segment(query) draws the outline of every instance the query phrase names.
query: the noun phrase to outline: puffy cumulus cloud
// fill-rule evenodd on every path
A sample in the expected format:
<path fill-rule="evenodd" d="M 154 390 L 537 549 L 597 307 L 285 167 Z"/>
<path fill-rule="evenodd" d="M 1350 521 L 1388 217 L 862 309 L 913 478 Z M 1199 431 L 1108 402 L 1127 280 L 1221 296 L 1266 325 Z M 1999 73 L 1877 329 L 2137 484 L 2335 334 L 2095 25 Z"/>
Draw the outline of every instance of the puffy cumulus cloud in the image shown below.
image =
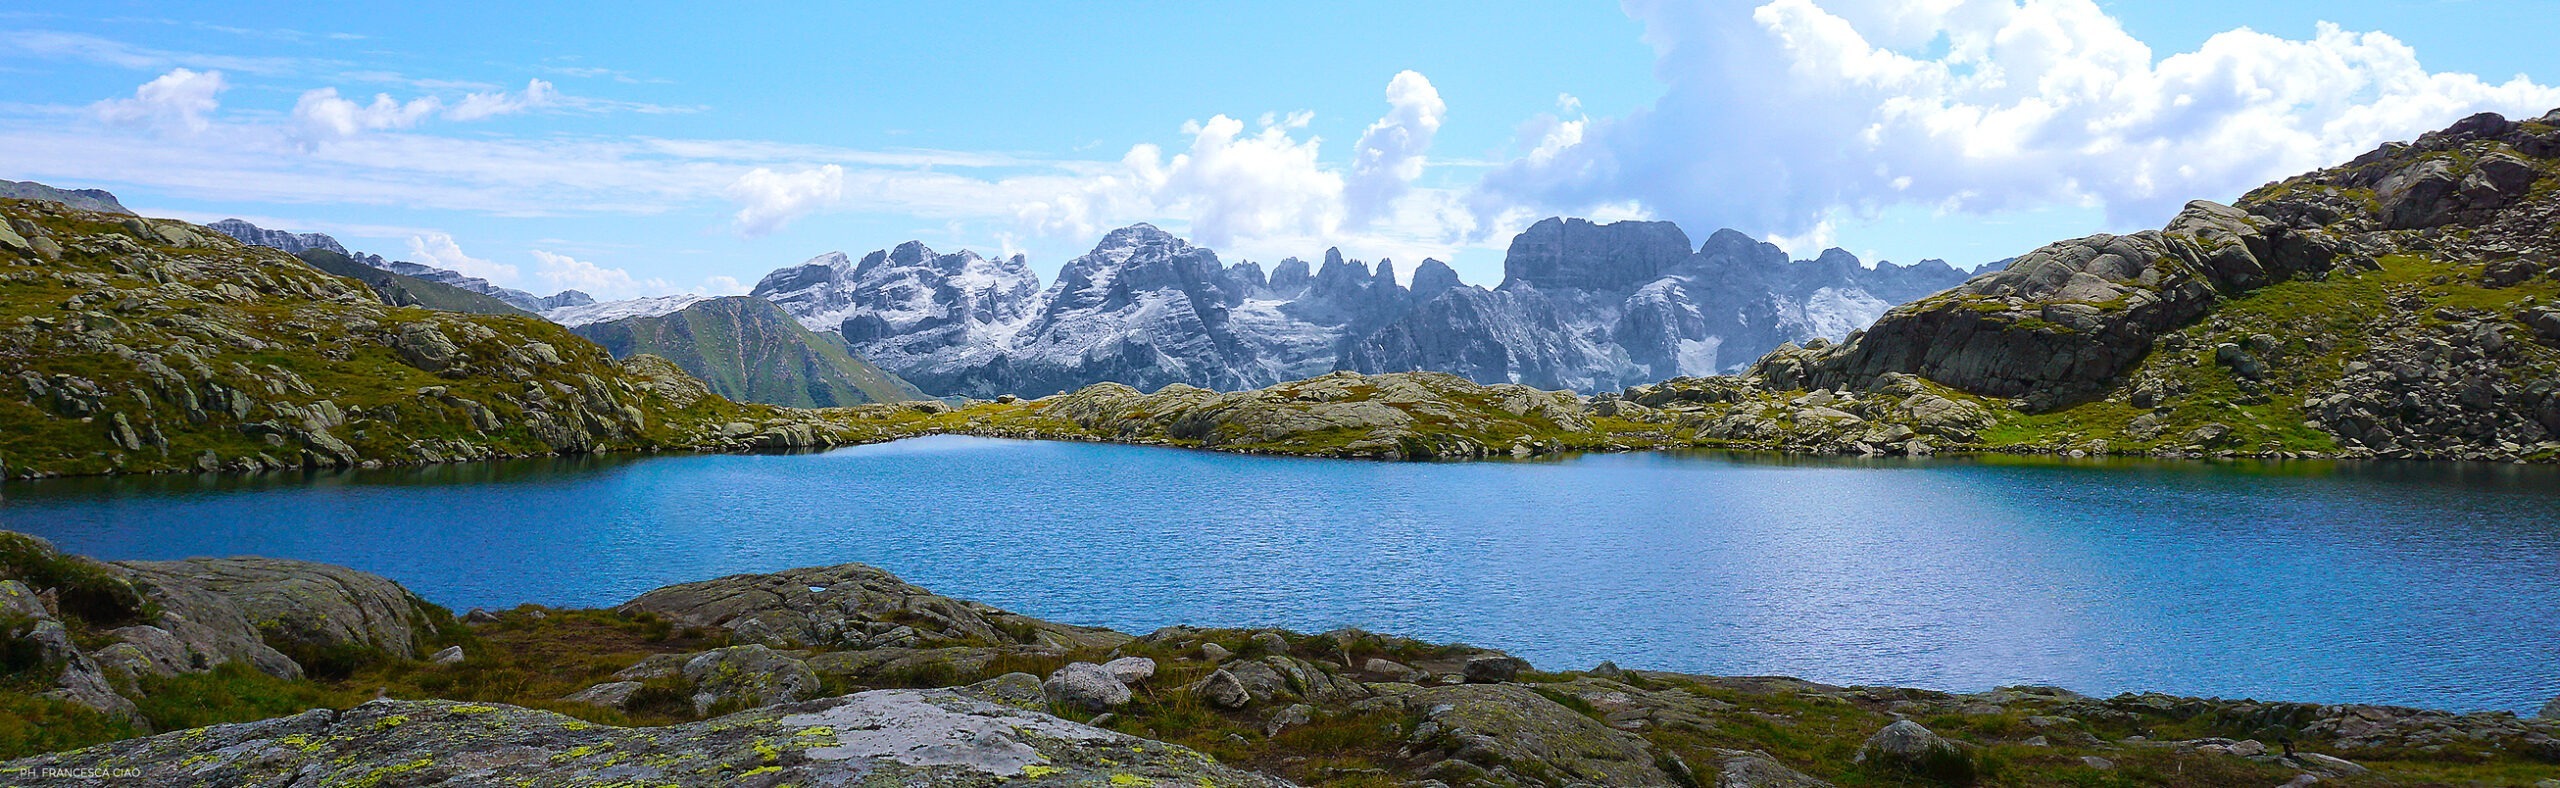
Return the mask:
<path fill-rule="evenodd" d="M 742 235 L 752 237 L 767 234 L 810 212 L 832 205 L 842 199 L 845 189 L 845 171 L 840 165 L 827 165 L 786 173 L 759 166 L 740 176 L 727 187 L 725 194 L 742 206 L 733 216 L 733 228 Z"/>
<path fill-rule="evenodd" d="M 1409 70 L 1398 73 L 1390 82 L 1385 95 L 1392 110 L 1367 128 L 1355 146 L 1355 157 L 1346 184 L 1345 209 L 1349 222 L 1367 225 L 1408 192 L 1424 170 L 1427 153 L 1446 113 L 1446 106 L 1435 87 L 1422 74 Z"/>
<path fill-rule="evenodd" d="M 1390 112 L 1365 130 L 1348 170 L 1324 163 L 1321 136 L 1298 136 L 1313 118 L 1309 113 L 1262 117 L 1249 134 L 1246 122 L 1223 114 L 1182 126 L 1188 146 L 1170 156 L 1157 144 L 1134 145 L 1116 166 L 1096 172 L 1051 195 L 1018 203 L 1017 216 L 1031 231 L 1086 236 L 1135 220 L 1185 220 L 1193 240 L 1216 247 L 1253 239 L 1321 237 L 1405 216 L 1440 216 L 1438 211 L 1411 212 L 1399 205 L 1424 171 L 1426 153 L 1447 109 L 1434 87 L 1420 73 L 1405 71 L 1392 78 L 1387 91 Z"/>
<path fill-rule="evenodd" d="M 519 272 L 516 267 L 470 256 L 461 249 L 451 235 L 439 232 L 432 232 L 408 238 L 409 255 L 414 262 L 455 271 L 503 284 L 514 282 Z"/>
<path fill-rule="evenodd" d="M 2469 74 L 2429 72 L 2410 47 L 2384 33 L 2356 33 L 2323 23 L 2307 41 L 2240 29 L 2213 36 L 2194 51 L 2159 57 L 2091 0 L 1942 0 L 1923 4 L 1877 0 L 1774 0 L 1760 4 L 1627 0 L 1626 9 L 1644 23 L 1666 93 L 1652 106 L 1614 119 L 1543 119 L 1533 151 L 1485 176 L 1469 199 L 1480 217 L 1578 211 L 1588 206 L 1633 200 L 1659 215 L 1704 227 L 1727 226 L 1810 241 L 1825 235 L 1825 221 L 1894 204 L 1983 212 L 2062 205 L 2102 205 L 2117 225 L 2154 224 L 2191 198 L 2231 199 L 2264 182 L 2350 158 L 2385 141 L 2410 137 L 2481 110 L 2533 115 L 2560 104 L 2560 90 L 2520 77 L 2496 84 Z"/>
<path fill-rule="evenodd" d="M 134 97 L 103 100 L 91 106 L 98 119 L 112 124 L 146 126 L 162 131 L 194 133 L 204 131 L 210 124 L 209 115 L 219 107 L 218 94 L 228 86 L 221 71 L 197 71 L 186 68 L 176 68 L 136 88 Z"/>
<path fill-rule="evenodd" d="M 543 250 L 533 250 L 532 254 L 538 263 L 534 275 L 551 290 L 579 290 L 606 300 L 663 294 L 671 290 L 671 285 L 662 279 L 636 277 L 625 269 L 608 267 Z"/>
<path fill-rule="evenodd" d="M 408 129 L 433 116 L 464 123 L 560 103 L 561 97 L 550 83 L 534 78 L 520 94 L 500 91 L 470 93 L 451 105 L 432 95 L 401 102 L 386 94 L 378 94 L 366 105 L 342 97 L 334 86 L 304 92 L 291 113 L 305 139 L 341 139 L 366 131 Z"/>

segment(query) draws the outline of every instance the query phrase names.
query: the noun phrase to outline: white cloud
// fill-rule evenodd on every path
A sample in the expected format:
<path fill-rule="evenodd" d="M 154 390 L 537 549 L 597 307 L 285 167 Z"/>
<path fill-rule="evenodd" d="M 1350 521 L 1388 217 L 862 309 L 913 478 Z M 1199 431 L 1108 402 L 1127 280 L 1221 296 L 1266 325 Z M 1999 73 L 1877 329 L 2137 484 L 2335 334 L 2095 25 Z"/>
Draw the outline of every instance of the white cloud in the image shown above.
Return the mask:
<path fill-rule="evenodd" d="M 196 71 L 185 68 L 176 68 L 138 87 L 132 99 L 107 99 L 91 106 L 97 117 L 106 122 L 123 125 L 147 126 L 161 131 L 195 133 L 204 131 L 210 125 L 209 116 L 219 105 L 217 94 L 228 86 L 221 71 Z"/>
<path fill-rule="evenodd" d="M 377 94 L 369 105 L 342 98 L 334 86 L 307 91 L 298 100 L 292 114 L 308 140 L 344 139 L 366 131 L 409 129 L 438 114 L 448 120 L 469 122 L 555 104 L 562 98 L 548 82 L 534 78 L 520 94 L 502 91 L 472 92 L 450 106 L 438 97 L 426 96 L 401 102 L 386 94 Z"/>
<path fill-rule="evenodd" d="M 611 268 L 542 250 L 532 250 L 538 264 L 534 274 L 551 290 L 579 290 L 603 300 L 612 300 L 667 293 L 673 288 L 663 279 L 640 279 L 621 268 Z"/>
<path fill-rule="evenodd" d="M 516 267 L 469 256 L 463 251 L 449 234 L 439 232 L 410 237 L 408 243 L 410 260 L 414 262 L 455 271 L 501 284 L 513 283 L 519 273 Z"/>
<path fill-rule="evenodd" d="M 459 121 L 472 121 L 500 115 L 518 113 L 528 109 L 550 105 L 558 101 L 560 96 L 550 83 L 539 79 L 532 79 L 523 92 L 513 94 L 502 91 L 470 93 L 444 113 L 448 119 Z"/>
<path fill-rule="evenodd" d="M 1327 238 L 1381 221 L 1422 220 L 1431 224 L 1427 234 L 1444 234 L 1439 210 L 1407 211 L 1402 205 L 1426 164 L 1425 155 L 1445 115 L 1446 105 L 1425 76 L 1408 70 L 1393 77 L 1386 92 L 1391 112 L 1368 128 L 1355 148 L 1356 157 L 1347 171 L 1321 161 L 1321 137 L 1295 135 L 1311 122 L 1311 113 L 1264 114 L 1251 134 L 1243 121 L 1222 114 L 1183 125 L 1188 147 L 1169 157 L 1157 144 L 1134 145 L 1117 166 L 1082 178 L 1060 192 L 1016 203 L 1016 215 L 1026 228 L 1043 234 L 1089 236 L 1131 221 L 1180 219 L 1195 242 L 1221 247 L 1279 238 Z"/>
<path fill-rule="evenodd" d="M 744 295 L 751 292 L 752 287 L 734 277 L 722 275 L 706 277 L 700 289 L 703 294 L 714 296 Z"/>
<path fill-rule="evenodd" d="M 1348 222 L 1366 225 L 1408 192 L 1424 171 L 1426 154 L 1445 116 L 1447 106 L 1431 83 L 1420 73 L 1408 70 L 1395 75 L 1385 92 L 1392 111 L 1368 127 L 1355 146 L 1355 157 L 1346 183 L 1345 206 Z"/>
<path fill-rule="evenodd" d="M 1977 213 L 2078 203 L 2103 206 L 2117 225 L 2153 225 L 2190 198 L 2230 199 L 2269 180 L 2337 163 L 2389 140 L 2409 138 L 2479 110 L 2534 115 L 2560 103 L 2560 90 L 2521 78 L 2494 84 L 2468 74 L 2428 72 L 2410 47 L 2383 33 L 2352 33 L 2324 23 L 2308 41 L 2240 29 L 2214 36 L 2192 52 L 2159 57 L 2091 0 L 1949 0 L 1919 4 L 1871 0 L 1774 0 L 1747 11 L 1733 4 L 1630 0 L 1626 9 L 1645 24 L 1665 93 L 1653 106 L 1620 117 L 1581 122 L 1549 119 L 1534 151 L 1486 176 L 1471 199 L 1481 216 L 1519 210 L 1573 212 L 1598 203 L 1632 200 L 1682 223 L 1807 238 L 1837 212 L 1866 213 L 1897 202 Z"/>
<path fill-rule="evenodd" d="M 733 225 L 740 234 L 751 237 L 767 234 L 808 213 L 833 204 L 842 198 L 845 188 L 845 171 L 840 165 L 829 164 L 789 173 L 781 173 L 765 167 L 757 167 L 740 176 L 728 186 L 724 193 L 743 206 L 734 214 Z"/>
<path fill-rule="evenodd" d="M 410 128 L 442 108 L 441 101 L 433 97 L 423 97 L 402 103 L 385 94 L 377 94 L 369 105 L 343 98 L 333 86 L 302 93 L 291 114 L 310 139 L 347 138 L 364 131 Z"/>

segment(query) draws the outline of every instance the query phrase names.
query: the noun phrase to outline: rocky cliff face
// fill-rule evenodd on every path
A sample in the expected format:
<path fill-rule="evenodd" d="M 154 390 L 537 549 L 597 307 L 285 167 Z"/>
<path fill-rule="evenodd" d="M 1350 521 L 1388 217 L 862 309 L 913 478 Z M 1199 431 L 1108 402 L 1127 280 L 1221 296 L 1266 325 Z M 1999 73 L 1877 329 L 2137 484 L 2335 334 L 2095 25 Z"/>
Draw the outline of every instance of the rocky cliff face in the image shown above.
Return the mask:
<path fill-rule="evenodd" d="M 1369 265 L 1330 250 L 1318 265 L 1290 257 L 1266 272 L 1256 262 L 1223 263 L 1212 253 L 1146 224 L 1114 231 L 1044 291 L 1021 260 L 992 261 L 967 252 L 941 256 L 915 243 L 868 256 L 858 265 L 837 253 L 768 275 L 755 294 L 774 300 L 814 329 L 837 329 L 863 354 L 932 392 L 972 396 L 1044 396 L 1108 380 L 1148 390 L 1174 383 L 1221 390 L 1245 389 L 1347 369 L 1370 372 L 1447 371 L 1477 380 L 1587 389 L 1729 370 L 1786 341 L 1847 334 L 1898 302 L 1960 282 L 1963 274 L 1941 263 L 1868 269 L 1842 251 L 1802 264 L 1736 233 L 1721 233 L 1700 251 L 1672 224 L 1550 220 L 1521 235 L 1508 258 L 1509 280 L 1497 291 L 1465 286 L 1445 263 L 1426 259 L 1404 286 L 1391 260 Z"/>
<path fill-rule="evenodd" d="M 1345 352 L 1345 367 L 1367 372 L 1425 369 L 1455 372 L 1481 382 L 1518 382 L 1542 387 L 1605 390 L 1675 377 L 1728 373 L 1786 342 L 1842 337 L 1867 325 L 1892 305 L 1959 283 L 1966 274 L 1940 261 L 1869 269 L 1848 252 L 1831 249 L 1814 261 L 1791 261 L 1781 250 L 1730 230 L 1720 231 L 1694 252 L 1678 227 L 1664 222 L 1594 223 L 1550 218 L 1516 237 L 1506 257 L 1506 282 L 1493 291 L 1451 285 Z"/>
<path fill-rule="evenodd" d="M 912 385 L 849 353 L 834 337 L 807 330 L 770 301 L 744 296 L 702 300 L 666 316 L 634 317 L 577 326 L 572 331 L 601 345 L 619 359 L 644 354 L 666 359 L 707 384 L 713 393 L 735 401 L 808 408 L 919 400 L 927 398 Z"/>
<path fill-rule="evenodd" d="M 1033 314 L 1039 283 L 1020 256 L 988 259 L 968 250 L 944 255 L 918 243 L 910 243 L 853 260 L 838 252 L 822 255 L 798 266 L 777 270 L 760 281 L 751 295 L 774 301 L 812 330 L 838 332 L 857 352 L 934 393 L 987 392 L 965 384 L 973 368 L 988 363 Z"/>

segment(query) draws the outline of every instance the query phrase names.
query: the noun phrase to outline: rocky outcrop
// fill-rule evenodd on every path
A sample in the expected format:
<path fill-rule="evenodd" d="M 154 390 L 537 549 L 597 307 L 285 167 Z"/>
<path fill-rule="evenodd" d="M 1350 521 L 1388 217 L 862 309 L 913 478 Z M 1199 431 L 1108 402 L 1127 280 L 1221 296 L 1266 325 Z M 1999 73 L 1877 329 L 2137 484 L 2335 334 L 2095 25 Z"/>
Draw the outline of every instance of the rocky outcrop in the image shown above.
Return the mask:
<path fill-rule="evenodd" d="M 775 647 L 864 648 L 1015 644 L 1055 649 L 1110 648 L 1130 638 L 1108 630 L 1063 625 L 1022 616 L 976 602 L 951 599 L 907 583 L 882 570 L 857 563 L 763 574 L 738 575 L 656 589 L 616 608 L 620 611 L 655 614 L 682 626 L 726 629 L 740 642 L 768 644 Z"/>
<path fill-rule="evenodd" d="M 2164 335 L 2196 323 L 2225 301 L 2283 282 L 2366 276 L 2396 254 L 2477 265 L 2482 283 L 2509 286 L 2541 276 L 2559 249 L 2548 230 L 2560 220 L 2560 200 L 2534 188 L 2556 168 L 2560 133 L 2547 124 L 2513 122 L 2484 114 L 2408 144 L 2391 144 L 2342 166 L 2302 176 L 2253 192 L 2236 207 L 2196 201 L 2164 229 L 2125 236 L 2095 236 L 2051 245 L 1949 292 L 1896 309 L 1860 337 L 1803 362 L 1800 369 L 1757 368 L 1779 386 L 1859 388 L 1879 374 L 1909 373 L 1977 394 L 2025 399 L 2033 410 L 2072 405 L 2116 388 Z"/>
<path fill-rule="evenodd" d="M 187 623 L 223 621 L 222 629 L 231 630 L 234 622 L 254 622 L 249 634 L 265 644 L 290 653 L 373 651 L 402 658 L 424 657 L 424 646 L 446 627 L 455 626 L 450 613 L 427 602 L 387 578 L 333 565 L 268 558 L 202 558 L 164 562 L 131 562 L 120 564 L 136 587 Z M 266 658 L 252 650 L 224 655 L 256 663 Z"/>
<path fill-rule="evenodd" d="M 1517 685 L 1461 685 L 1410 690 L 1387 698 L 1420 718 L 1407 740 L 1410 749 L 1435 762 L 1425 773 L 1453 783 L 1643 786 L 1693 785 L 1694 779 L 1676 757 L 1660 753 L 1639 736 L 1608 727 L 1529 688 Z"/>
<path fill-rule="evenodd" d="M 93 785 L 91 774 L 113 774 L 158 786 L 221 786 L 316 784 L 638 784 L 683 786 L 889 784 L 1057 786 L 1115 784 L 1278 786 L 1280 781 L 1226 768 L 1190 749 L 1104 730 L 988 700 L 967 690 L 882 690 L 817 701 L 766 707 L 704 722 L 653 729 L 596 726 L 562 715 L 510 706 L 429 701 L 374 701 L 340 713 L 317 709 L 297 716 L 120 742 L 0 764 L 0 778 L 25 786 Z"/>
<path fill-rule="evenodd" d="M 1532 445 L 1560 434 L 1586 431 L 1591 427 L 1578 401 L 1569 393 L 1547 392 L 1516 385 L 1481 386 L 1447 374 L 1415 373 L 1370 376 L 1339 373 L 1250 392 L 1221 393 L 1184 386 L 1169 386 L 1151 395 L 1118 384 L 1102 384 L 1037 403 L 1042 415 L 1067 420 L 1089 432 L 1116 440 L 1173 442 L 1211 448 L 1284 447 L 1293 453 L 1384 458 L 1482 457 Z"/>
<path fill-rule="evenodd" d="M 449 614 L 387 579 L 338 566 L 255 558 L 106 563 L 58 553 L 48 542 L 21 534 L 0 532 L 0 622 L 13 627 L 3 634 L 12 652 L 31 646 L 38 656 L 36 671 L 51 687 L 47 693 L 149 729 L 134 703 L 146 689 L 137 679 L 207 672 L 235 662 L 279 679 L 305 677 L 307 660 L 332 669 L 363 659 L 412 659 L 423 655 L 422 647 L 454 624 Z"/>

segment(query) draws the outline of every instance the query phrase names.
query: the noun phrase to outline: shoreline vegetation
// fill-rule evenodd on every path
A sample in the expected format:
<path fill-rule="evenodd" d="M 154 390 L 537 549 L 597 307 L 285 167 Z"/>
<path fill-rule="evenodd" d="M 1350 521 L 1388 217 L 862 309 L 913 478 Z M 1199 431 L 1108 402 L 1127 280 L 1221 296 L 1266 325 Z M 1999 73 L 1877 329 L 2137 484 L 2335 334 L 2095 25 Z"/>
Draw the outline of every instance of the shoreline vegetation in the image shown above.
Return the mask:
<path fill-rule="evenodd" d="M 2005 687 L 1975 694 L 1595 667 L 1534 666 L 1496 650 L 1350 630 L 1319 633 L 1175 626 L 1140 635 L 1048 622 L 918 588 L 874 567 L 847 565 L 725 577 L 661 588 L 609 609 L 443 610 L 385 579 L 336 566 L 257 558 L 107 563 L 59 553 L 36 538 L 0 531 L 0 603 L 10 636 L 0 686 L 0 779 L 27 785 L 79 785 L 90 774 L 121 774 L 157 785 L 352 784 L 391 786 L 516 779 L 538 784 L 811 785 L 845 778 L 985 785 L 1866 785 L 2311 785 L 2551 785 L 2560 762 L 2560 701 L 2542 716 L 2127 694 L 2097 699 L 2054 687 Z"/>

